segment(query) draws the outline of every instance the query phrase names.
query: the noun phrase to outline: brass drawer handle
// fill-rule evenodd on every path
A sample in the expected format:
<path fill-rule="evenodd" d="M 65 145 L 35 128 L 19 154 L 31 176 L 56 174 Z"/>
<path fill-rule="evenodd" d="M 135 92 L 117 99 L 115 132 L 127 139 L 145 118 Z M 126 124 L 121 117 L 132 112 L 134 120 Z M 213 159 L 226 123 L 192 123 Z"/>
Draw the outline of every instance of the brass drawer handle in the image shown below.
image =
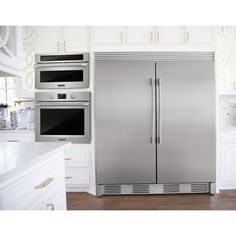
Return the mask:
<path fill-rule="evenodd" d="M 65 180 L 72 179 L 72 176 L 67 176 L 66 175 Z"/>
<path fill-rule="evenodd" d="M 46 206 L 47 210 L 55 210 L 54 204 L 47 204 Z"/>
<path fill-rule="evenodd" d="M 50 184 L 54 179 L 55 178 L 50 177 L 48 178 L 44 181 L 38 185 L 35 186 L 34 189 L 40 189 L 44 188 Z"/>
<path fill-rule="evenodd" d="M 72 160 L 72 158 L 70 157 L 65 157 L 65 160 Z"/>

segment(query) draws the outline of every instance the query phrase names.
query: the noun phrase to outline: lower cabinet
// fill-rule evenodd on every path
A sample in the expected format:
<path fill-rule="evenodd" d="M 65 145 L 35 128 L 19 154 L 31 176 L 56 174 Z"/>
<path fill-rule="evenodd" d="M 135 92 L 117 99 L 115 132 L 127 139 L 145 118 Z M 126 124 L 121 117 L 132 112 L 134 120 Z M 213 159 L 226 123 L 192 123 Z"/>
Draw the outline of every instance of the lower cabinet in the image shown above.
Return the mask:
<path fill-rule="evenodd" d="M 66 188 L 67 192 L 90 192 L 91 182 L 92 167 L 91 166 L 91 156 L 90 145 L 72 144 L 70 148 L 65 152 L 65 174 Z"/>
<path fill-rule="evenodd" d="M 30 210 L 34 209 L 41 210 L 66 210 L 66 197 L 65 182 L 64 178 L 65 174 L 64 159 L 63 153 L 62 153 L 50 158 L 51 160 L 39 165 L 39 166 L 32 167 L 32 169 L 26 171 L 19 176 L 12 177 L 12 179 L 6 181 L 6 182 L 0 190 L 1 205 L 0 209 L 7 210 Z"/>
<path fill-rule="evenodd" d="M 226 131 L 221 133 L 220 137 L 219 156 L 219 173 L 218 177 L 219 181 L 219 189 L 235 189 L 236 187 L 236 136 L 236 132 L 235 132 Z"/>

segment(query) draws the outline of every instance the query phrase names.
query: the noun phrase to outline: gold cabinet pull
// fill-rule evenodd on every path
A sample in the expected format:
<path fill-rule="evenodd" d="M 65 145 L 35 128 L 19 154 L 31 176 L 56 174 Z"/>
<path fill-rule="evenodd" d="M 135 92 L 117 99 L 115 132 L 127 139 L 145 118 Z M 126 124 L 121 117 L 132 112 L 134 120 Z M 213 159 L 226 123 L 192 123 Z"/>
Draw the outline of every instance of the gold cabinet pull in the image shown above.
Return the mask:
<path fill-rule="evenodd" d="M 187 42 L 191 41 L 190 40 L 190 36 L 188 31 L 186 32 Z"/>
<path fill-rule="evenodd" d="M 160 35 L 159 31 L 156 32 L 157 36 L 157 43 L 158 41 L 159 43 Z"/>
<path fill-rule="evenodd" d="M 68 160 L 72 160 L 72 158 L 70 157 L 66 157 L 63 159 Z"/>
<path fill-rule="evenodd" d="M 61 42 L 57 41 L 57 51 L 60 52 L 60 43 Z"/>
<path fill-rule="evenodd" d="M 47 210 L 55 210 L 54 204 L 47 204 L 46 206 Z"/>
<path fill-rule="evenodd" d="M 64 41 L 64 52 L 66 52 L 66 41 Z"/>
<path fill-rule="evenodd" d="M 153 43 L 153 31 L 150 32 L 151 38 L 151 43 Z"/>
<path fill-rule="evenodd" d="M 40 189 L 44 188 L 50 184 L 54 179 L 55 178 L 50 177 L 48 178 L 44 181 L 38 185 L 37 184 L 34 188 L 36 191 L 36 189 Z"/>
<path fill-rule="evenodd" d="M 66 175 L 65 180 L 72 179 L 72 176 L 67 176 Z"/>
<path fill-rule="evenodd" d="M 120 32 L 121 42 L 122 44 L 123 42 L 123 32 Z"/>

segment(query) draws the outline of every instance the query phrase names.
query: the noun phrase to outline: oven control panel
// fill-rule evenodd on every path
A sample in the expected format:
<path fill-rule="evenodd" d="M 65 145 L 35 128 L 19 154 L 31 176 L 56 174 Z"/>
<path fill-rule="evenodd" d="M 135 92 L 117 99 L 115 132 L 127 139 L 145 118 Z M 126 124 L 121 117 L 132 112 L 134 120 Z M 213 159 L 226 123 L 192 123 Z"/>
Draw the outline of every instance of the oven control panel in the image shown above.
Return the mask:
<path fill-rule="evenodd" d="M 91 97 L 91 93 L 89 92 L 52 92 L 36 92 L 35 97 L 37 102 L 43 101 L 47 102 L 45 101 L 90 101 Z"/>

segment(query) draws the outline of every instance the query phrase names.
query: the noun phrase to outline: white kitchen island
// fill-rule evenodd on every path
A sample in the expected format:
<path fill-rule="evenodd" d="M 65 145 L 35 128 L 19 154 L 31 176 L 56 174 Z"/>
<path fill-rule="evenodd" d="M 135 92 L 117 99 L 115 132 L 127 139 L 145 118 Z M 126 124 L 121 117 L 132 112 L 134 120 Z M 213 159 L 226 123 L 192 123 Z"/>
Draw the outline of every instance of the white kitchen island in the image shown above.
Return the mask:
<path fill-rule="evenodd" d="M 51 143 L 29 143 L 18 142 L 14 143 L 0 143 L 0 209 L 5 210 L 66 210 L 66 200 L 65 177 L 64 152 L 71 144 L 69 143 Z"/>

